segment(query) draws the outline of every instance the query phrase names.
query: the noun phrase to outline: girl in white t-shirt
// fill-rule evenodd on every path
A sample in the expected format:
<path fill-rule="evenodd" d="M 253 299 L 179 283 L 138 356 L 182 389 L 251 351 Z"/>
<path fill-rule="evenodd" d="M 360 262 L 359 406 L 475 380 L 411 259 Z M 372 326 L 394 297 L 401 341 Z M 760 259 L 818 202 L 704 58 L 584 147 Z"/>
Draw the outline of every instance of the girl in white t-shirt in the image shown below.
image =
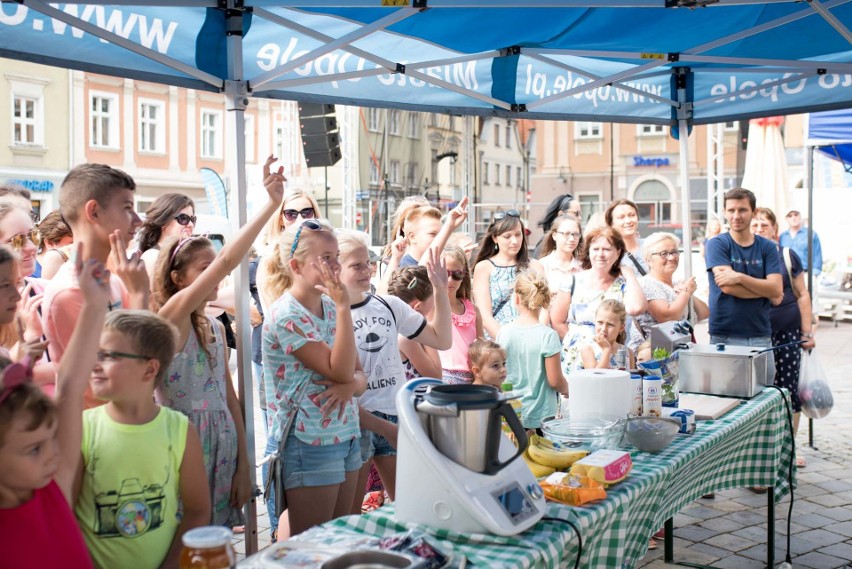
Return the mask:
<path fill-rule="evenodd" d="M 352 513 L 361 513 L 362 497 L 373 459 L 388 495 L 393 499 L 395 491 L 397 415 L 395 401 L 397 393 L 406 380 L 404 367 L 400 355 L 398 341 L 399 334 L 436 349 L 448 349 L 451 336 L 451 318 L 447 290 L 447 272 L 438 254 L 431 250 L 427 253 L 430 257 L 426 265 L 430 282 L 434 290 L 435 306 L 434 316 L 430 322 L 402 300 L 394 296 L 369 295 L 371 270 L 365 235 L 359 232 L 339 230 L 337 235 L 340 250 L 341 282 L 347 288 L 350 300 L 357 352 L 367 377 L 367 391 L 359 398 L 361 431 L 362 465 L 357 487 L 358 494 L 353 502 Z"/>

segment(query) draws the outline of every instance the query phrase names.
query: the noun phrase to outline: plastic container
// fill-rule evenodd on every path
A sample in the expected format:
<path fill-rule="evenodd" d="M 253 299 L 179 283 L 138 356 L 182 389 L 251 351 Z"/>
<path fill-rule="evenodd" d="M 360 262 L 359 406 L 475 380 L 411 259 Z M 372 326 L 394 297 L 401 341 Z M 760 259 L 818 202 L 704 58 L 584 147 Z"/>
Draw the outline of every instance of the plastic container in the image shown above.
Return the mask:
<path fill-rule="evenodd" d="M 643 415 L 650 417 L 662 417 L 662 378 L 655 376 L 646 376 L 643 380 Z"/>
<path fill-rule="evenodd" d="M 615 417 L 586 417 L 576 418 L 565 417 L 547 419 L 542 422 L 541 427 L 545 437 L 550 440 L 572 448 L 582 448 L 591 451 L 606 448 L 614 449 L 618 447 L 624 434 L 625 420 Z"/>
<path fill-rule="evenodd" d="M 231 543 L 232 533 L 230 529 L 218 526 L 204 526 L 187 531 L 182 537 L 183 548 L 181 554 L 179 568 L 184 569 L 231 569 L 236 567 L 236 557 Z"/>
<path fill-rule="evenodd" d="M 650 417 L 632 417 L 627 420 L 626 427 L 626 437 L 631 444 L 641 451 L 652 453 L 659 452 L 668 446 L 679 432 L 681 425 L 681 421 L 670 418 Z"/>

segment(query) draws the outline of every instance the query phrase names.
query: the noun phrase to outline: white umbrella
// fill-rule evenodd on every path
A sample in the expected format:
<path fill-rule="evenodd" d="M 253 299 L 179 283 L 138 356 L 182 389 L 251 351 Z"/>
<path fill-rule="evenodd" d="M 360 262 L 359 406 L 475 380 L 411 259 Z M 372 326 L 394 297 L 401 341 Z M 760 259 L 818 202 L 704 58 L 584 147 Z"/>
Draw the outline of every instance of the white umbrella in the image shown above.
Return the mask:
<path fill-rule="evenodd" d="M 741 187 L 751 190 L 756 196 L 758 207 L 771 208 L 780 219 L 786 212 L 785 208 L 792 204 L 789 186 L 787 180 L 787 166 L 783 141 L 780 129 L 785 117 L 768 117 L 750 121 L 745 167 Z"/>

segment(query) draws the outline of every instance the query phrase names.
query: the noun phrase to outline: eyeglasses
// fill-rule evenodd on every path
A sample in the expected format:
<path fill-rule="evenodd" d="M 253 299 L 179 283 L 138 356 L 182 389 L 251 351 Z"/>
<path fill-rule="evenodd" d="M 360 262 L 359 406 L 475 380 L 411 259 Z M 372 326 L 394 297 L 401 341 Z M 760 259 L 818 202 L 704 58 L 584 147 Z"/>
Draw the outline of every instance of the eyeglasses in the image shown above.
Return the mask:
<path fill-rule="evenodd" d="M 34 245 L 38 246 L 40 238 L 40 235 L 38 230 L 34 228 L 30 232 L 13 235 L 7 242 L 16 250 L 21 250 L 25 245 L 28 238 Z"/>
<path fill-rule="evenodd" d="M 322 230 L 322 225 L 318 222 L 311 219 L 307 219 L 300 225 L 296 232 L 295 238 L 290 250 L 290 258 L 292 259 L 297 249 L 301 234 L 302 230 L 306 227 L 311 230 L 316 231 Z"/>
<path fill-rule="evenodd" d="M 466 275 L 466 271 L 463 269 L 461 270 L 447 270 L 448 277 L 456 281 L 462 281 Z"/>
<path fill-rule="evenodd" d="M 296 220 L 299 216 L 305 219 L 312 219 L 316 217 L 316 213 L 314 207 L 308 207 L 300 210 L 290 209 L 286 209 L 282 211 L 282 214 L 286 220 L 291 222 Z"/>
<path fill-rule="evenodd" d="M 520 214 L 517 210 L 513 209 L 508 209 L 510 210 L 499 211 L 494 214 L 492 223 L 502 220 L 508 216 L 511 217 L 520 218 Z"/>
<path fill-rule="evenodd" d="M 562 236 L 568 239 L 568 238 L 579 239 L 581 235 L 581 233 L 577 232 L 566 232 L 554 231 L 554 233 Z"/>
<path fill-rule="evenodd" d="M 115 351 L 99 350 L 96 355 L 98 362 L 102 363 L 108 361 L 116 361 L 120 359 L 129 359 L 146 360 L 153 359 L 152 357 L 144 355 L 127 353 Z"/>
<path fill-rule="evenodd" d="M 664 261 L 670 258 L 678 258 L 681 253 L 677 250 L 673 250 L 671 251 L 661 251 L 656 253 L 652 253 L 652 254 L 660 257 Z"/>
<path fill-rule="evenodd" d="M 173 218 L 179 225 L 183 226 L 187 226 L 191 222 L 194 226 L 197 221 L 197 216 L 184 213 L 180 213 Z"/>

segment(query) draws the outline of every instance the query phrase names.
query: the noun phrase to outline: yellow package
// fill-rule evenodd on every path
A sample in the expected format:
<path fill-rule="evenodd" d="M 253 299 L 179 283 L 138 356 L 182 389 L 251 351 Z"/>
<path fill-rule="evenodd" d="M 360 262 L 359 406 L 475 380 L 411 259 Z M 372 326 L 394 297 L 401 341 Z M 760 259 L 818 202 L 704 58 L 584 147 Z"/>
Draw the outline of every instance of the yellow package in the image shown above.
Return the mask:
<path fill-rule="evenodd" d="M 626 478 L 632 468 L 632 463 L 629 452 L 604 449 L 593 452 L 588 456 L 574 463 L 570 469 L 570 473 L 579 476 L 587 476 L 605 485 L 610 485 L 621 481 Z"/>
<path fill-rule="evenodd" d="M 587 477 L 582 477 L 564 473 L 556 472 L 543 481 L 541 485 L 546 499 L 567 505 L 579 506 L 589 502 L 606 498 L 606 492 L 602 483 Z"/>

